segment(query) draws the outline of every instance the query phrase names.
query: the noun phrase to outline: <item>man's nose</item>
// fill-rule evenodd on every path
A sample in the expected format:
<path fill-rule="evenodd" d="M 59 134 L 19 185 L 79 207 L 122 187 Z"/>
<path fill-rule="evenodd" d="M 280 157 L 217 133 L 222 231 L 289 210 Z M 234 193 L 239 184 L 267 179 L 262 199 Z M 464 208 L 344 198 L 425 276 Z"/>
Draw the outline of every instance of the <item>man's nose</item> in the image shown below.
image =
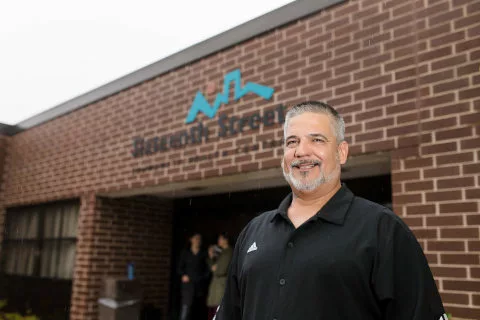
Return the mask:
<path fill-rule="evenodd" d="M 301 140 L 295 149 L 295 156 L 298 157 L 302 157 L 310 155 L 311 151 L 311 148 L 309 143 L 307 142 L 309 141 Z"/>

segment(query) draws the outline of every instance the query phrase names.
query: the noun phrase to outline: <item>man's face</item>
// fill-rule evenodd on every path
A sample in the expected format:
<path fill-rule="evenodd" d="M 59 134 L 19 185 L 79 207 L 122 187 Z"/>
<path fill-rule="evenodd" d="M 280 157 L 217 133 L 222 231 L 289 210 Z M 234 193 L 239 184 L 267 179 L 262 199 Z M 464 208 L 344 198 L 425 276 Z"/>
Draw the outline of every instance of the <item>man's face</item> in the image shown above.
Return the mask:
<path fill-rule="evenodd" d="M 338 144 L 336 138 L 332 120 L 330 116 L 326 114 L 306 112 L 290 119 L 285 134 L 284 156 L 282 162 L 283 171 L 285 178 L 292 188 L 305 192 L 312 191 L 326 183 L 339 181 L 340 177 L 341 169 L 340 165 L 345 163 L 348 155 L 348 144 L 344 141 Z"/>
<path fill-rule="evenodd" d="M 190 239 L 192 245 L 195 246 L 200 246 L 201 244 L 202 238 L 201 240 L 201 235 L 199 234 L 194 234 Z"/>

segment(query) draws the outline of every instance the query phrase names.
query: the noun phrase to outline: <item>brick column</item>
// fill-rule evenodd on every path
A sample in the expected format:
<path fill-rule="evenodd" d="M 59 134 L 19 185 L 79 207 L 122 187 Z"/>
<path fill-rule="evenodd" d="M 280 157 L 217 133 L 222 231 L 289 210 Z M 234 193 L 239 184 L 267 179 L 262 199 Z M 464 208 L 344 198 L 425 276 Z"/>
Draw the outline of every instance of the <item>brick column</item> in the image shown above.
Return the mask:
<path fill-rule="evenodd" d="M 142 197 L 123 199 L 100 198 L 90 193 L 82 198 L 78 230 L 77 254 L 73 286 L 71 316 L 71 320 L 97 320 L 97 306 L 102 280 L 108 276 L 126 276 L 126 267 L 128 262 L 132 261 L 135 265 L 135 274 L 142 284 L 144 291 L 144 303 L 148 303 L 162 310 L 163 315 L 166 315 L 168 307 L 170 277 L 170 261 L 172 241 L 172 205 L 170 201 L 162 201 L 155 198 L 146 198 Z"/>
<path fill-rule="evenodd" d="M 96 287 L 91 274 L 93 268 L 92 253 L 95 242 L 94 236 L 95 222 L 100 218 L 95 208 L 97 200 L 95 194 L 91 193 L 81 197 L 81 202 L 78 222 L 76 256 L 73 279 L 70 317 L 72 320 L 95 319 L 94 302 L 95 304 L 95 294 L 92 290 Z"/>

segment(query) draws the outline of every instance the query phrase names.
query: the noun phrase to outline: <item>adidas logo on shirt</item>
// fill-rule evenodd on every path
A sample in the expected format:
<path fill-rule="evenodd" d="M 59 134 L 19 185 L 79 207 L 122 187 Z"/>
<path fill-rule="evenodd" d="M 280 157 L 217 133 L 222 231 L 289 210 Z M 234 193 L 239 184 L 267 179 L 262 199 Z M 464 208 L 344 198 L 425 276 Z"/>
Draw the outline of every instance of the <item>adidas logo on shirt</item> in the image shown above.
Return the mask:
<path fill-rule="evenodd" d="M 256 242 L 254 242 L 250 247 L 247 252 L 248 253 L 253 252 L 251 251 L 256 251 L 257 249 Z"/>

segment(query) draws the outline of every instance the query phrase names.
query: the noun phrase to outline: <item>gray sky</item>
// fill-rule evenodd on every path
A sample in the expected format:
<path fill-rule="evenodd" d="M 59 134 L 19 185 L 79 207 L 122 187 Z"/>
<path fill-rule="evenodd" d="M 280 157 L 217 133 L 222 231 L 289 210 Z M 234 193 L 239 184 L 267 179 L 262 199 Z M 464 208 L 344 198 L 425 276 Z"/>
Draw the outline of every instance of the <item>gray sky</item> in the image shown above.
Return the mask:
<path fill-rule="evenodd" d="M 62 1 L 57 0 L 26 0 L 22 1 L 1 1 L 0 6 L 0 123 L 15 124 L 120 77 L 181 50 L 291 2 L 293 0 L 243 0 L 235 1 L 215 0 L 189 1 L 141 0 L 136 1 L 106 0 Z"/>

